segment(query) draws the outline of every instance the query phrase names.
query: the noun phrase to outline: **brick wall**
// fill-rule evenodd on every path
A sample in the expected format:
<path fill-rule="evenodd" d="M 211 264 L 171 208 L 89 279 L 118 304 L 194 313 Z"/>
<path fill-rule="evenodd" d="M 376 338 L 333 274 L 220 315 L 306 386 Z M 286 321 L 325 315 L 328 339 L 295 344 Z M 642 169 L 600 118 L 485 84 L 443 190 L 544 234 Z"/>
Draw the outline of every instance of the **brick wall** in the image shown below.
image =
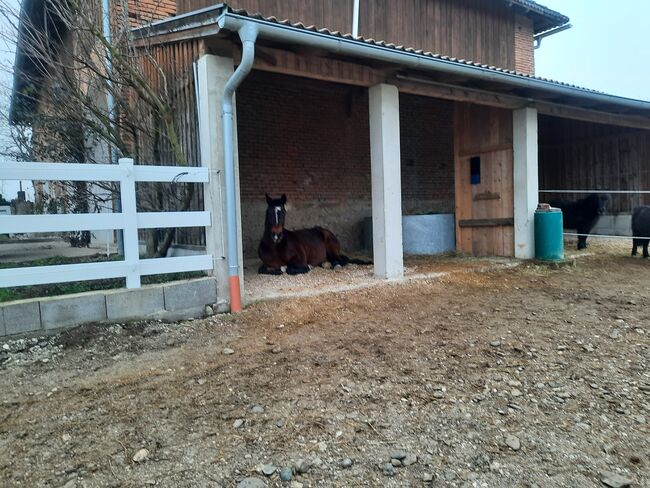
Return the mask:
<path fill-rule="evenodd" d="M 346 252 L 363 248 L 363 219 L 371 216 L 370 150 L 367 90 L 362 88 L 258 72 L 252 72 L 237 93 L 237 114 L 244 251 L 245 256 L 254 257 L 263 229 L 266 192 L 276 196 L 286 192 L 288 199 L 287 228 L 321 225 L 330 228 L 339 235 Z M 405 214 L 453 210 L 453 169 L 452 106 L 449 102 L 402 95 L 401 99 L 403 204 Z"/>
<path fill-rule="evenodd" d="M 533 35 L 533 25 L 531 20 L 523 16 L 515 15 L 515 70 L 522 73 L 531 74 L 535 74 L 534 58 Z"/>

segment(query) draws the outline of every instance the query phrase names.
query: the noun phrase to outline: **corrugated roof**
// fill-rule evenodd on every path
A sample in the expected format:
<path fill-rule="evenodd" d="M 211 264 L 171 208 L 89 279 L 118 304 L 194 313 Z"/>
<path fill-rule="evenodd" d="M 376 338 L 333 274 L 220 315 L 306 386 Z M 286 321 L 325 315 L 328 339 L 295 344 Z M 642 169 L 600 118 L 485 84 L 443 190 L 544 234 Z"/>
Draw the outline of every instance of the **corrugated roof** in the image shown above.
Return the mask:
<path fill-rule="evenodd" d="M 510 5 L 519 8 L 522 14 L 527 16 L 533 20 L 534 32 L 536 34 L 555 28 L 568 23 L 570 19 L 566 16 L 534 1 L 530 0 L 505 0 Z"/>

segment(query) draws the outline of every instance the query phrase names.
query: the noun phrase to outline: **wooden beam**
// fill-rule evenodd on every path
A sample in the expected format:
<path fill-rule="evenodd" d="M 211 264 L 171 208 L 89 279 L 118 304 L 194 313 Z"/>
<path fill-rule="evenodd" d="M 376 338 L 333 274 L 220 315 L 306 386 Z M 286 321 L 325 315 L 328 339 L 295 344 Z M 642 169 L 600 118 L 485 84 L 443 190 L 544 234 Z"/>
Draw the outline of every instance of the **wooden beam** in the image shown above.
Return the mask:
<path fill-rule="evenodd" d="M 460 227 L 487 227 L 510 226 L 514 226 L 514 218 L 494 218 L 492 219 L 473 219 L 459 220 L 458 223 Z"/>
<path fill-rule="evenodd" d="M 597 123 L 650 130 L 650 116 L 646 117 L 634 115 L 615 114 L 549 103 L 536 101 L 532 105 L 540 114 Z"/>

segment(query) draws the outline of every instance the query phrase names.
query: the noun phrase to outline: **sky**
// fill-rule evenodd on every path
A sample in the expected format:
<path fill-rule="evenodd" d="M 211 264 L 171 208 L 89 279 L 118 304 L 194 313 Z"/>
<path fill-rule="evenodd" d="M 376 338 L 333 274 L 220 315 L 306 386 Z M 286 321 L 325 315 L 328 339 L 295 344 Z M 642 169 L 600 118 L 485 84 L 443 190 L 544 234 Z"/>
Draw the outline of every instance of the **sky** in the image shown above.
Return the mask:
<path fill-rule="evenodd" d="M 539 0 L 538 2 L 569 17 L 573 28 L 543 39 L 541 47 L 535 51 L 536 75 L 545 77 L 621 96 L 650 100 L 650 58 L 645 37 L 650 28 L 650 0 Z M 0 113 L 6 113 L 9 101 L 7 90 L 11 83 L 11 76 L 6 66 L 12 66 L 14 56 L 11 47 L 0 43 Z M 0 181 L 0 193 L 8 199 L 15 198 L 18 183 Z M 8 144 L 7 129 L 0 120 L 0 145 Z M 17 6 L 20 0 L 3 0 Z M 29 190 L 32 182 L 25 182 L 25 187 Z M 0 29 L 7 29 L 0 24 Z"/>
<path fill-rule="evenodd" d="M 650 101 L 650 55 L 647 45 L 647 36 L 650 29 L 650 0 L 539 0 L 538 2 L 569 17 L 573 28 L 543 39 L 541 47 L 535 51 L 536 75 L 622 96 Z"/>

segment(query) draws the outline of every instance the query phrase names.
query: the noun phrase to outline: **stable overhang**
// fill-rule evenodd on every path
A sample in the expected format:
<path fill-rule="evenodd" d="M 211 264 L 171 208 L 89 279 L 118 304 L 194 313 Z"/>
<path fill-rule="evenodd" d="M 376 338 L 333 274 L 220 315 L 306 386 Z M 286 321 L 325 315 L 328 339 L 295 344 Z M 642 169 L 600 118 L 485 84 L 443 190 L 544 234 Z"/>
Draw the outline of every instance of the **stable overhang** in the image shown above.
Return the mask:
<path fill-rule="evenodd" d="M 133 30 L 134 39 L 144 44 L 173 42 L 184 39 L 214 37 L 238 42 L 236 31 L 246 23 L 255 24 L 259 32 L 257 45 L 302 52 L 310 51 L 321 57 L 352 62 L 379 69 L 404 82 L 447 86 L 470 93 L 488 94 L 504 102 L 508 106 L 536 106 L 543 113 L 562 116 L 562 106 L 577 109 L 589 114 L 604 114 L 603 122 L 646 128 L 650 128 L 650 102 L 612 95 L 572 85 L 497 67 L 364 38 L 303 25 L 233 9 L 224 4 L 220 4 Z"/>

